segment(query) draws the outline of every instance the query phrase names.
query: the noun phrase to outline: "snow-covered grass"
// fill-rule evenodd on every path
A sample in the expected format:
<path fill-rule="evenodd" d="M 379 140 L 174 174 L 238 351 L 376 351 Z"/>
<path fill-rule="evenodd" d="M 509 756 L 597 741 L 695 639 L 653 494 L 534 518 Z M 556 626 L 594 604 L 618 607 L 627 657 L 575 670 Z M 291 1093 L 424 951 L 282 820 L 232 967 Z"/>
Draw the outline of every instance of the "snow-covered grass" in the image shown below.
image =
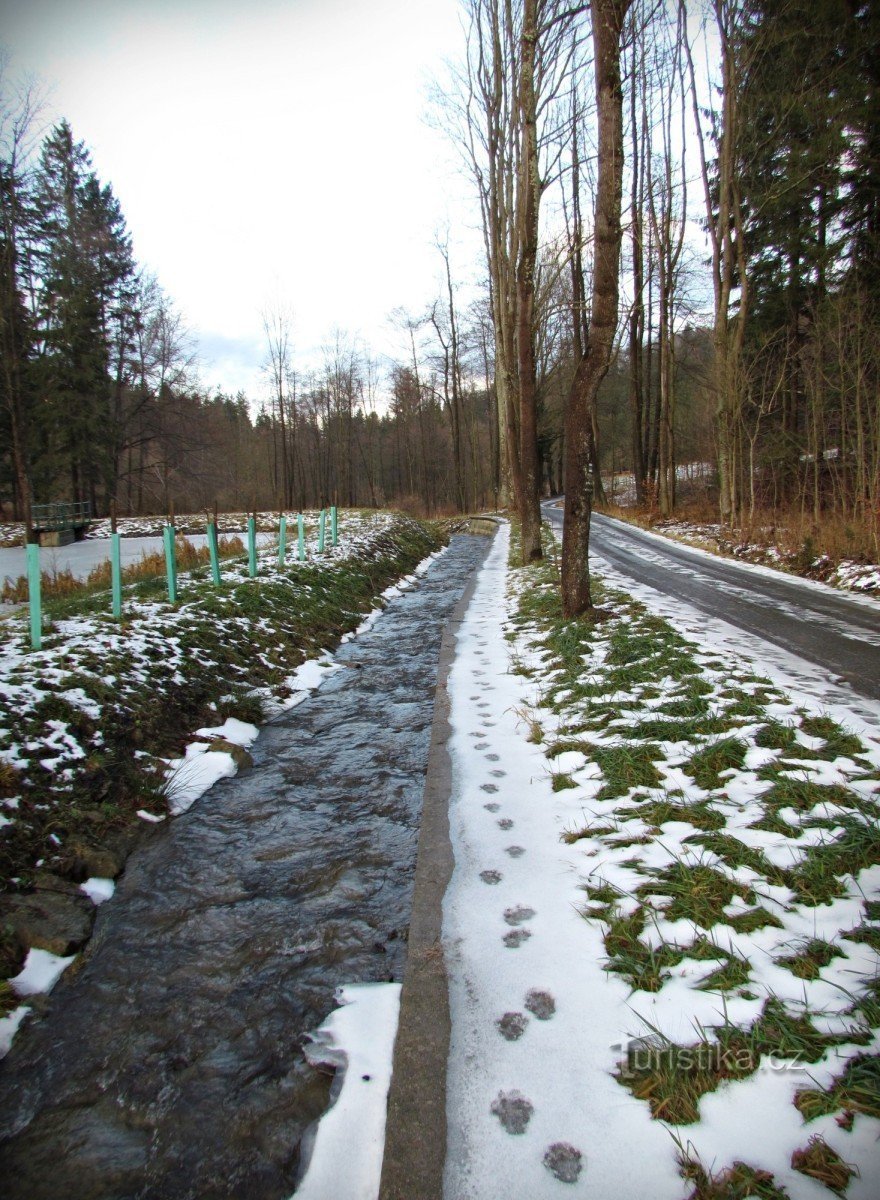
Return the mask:
<path fill-rule="evenodd" d="M 161 581 L 145 581 L 125 589 L 123 622 L 112 621 L 106 593 L 49 602 L 41 651 L 31 651 L 24 617 L 10 617 L 0 625 L 0 872 L 6 890 L 27 891 L 47 871 L 76 882 L 98 873 L 108 845 L 133 826 L 185 808 L 211 777 L 231 773 L 263 717 L 297 702 L 328 669 L 323 653 L 382 604 L 381 593 L 441 545 L 441 532 L 392 513 L 346 517 L 338 546 L 316 560 L 279 567 L 274 547 L 260 553 L 257 579 L 249 579 L 246 560 L 226 565 L 221 588 L 214 587 L 205 568 L 180 577 L 178 605 L 169 605 Z M 0 978 L 21 964 L 22 946 L 0 935 Z"/>
<path fill-rule="evenodd" d="M 687 640 L 667 621 L 621 592 L 599 590 L 605 620 L 563 621 L 554 560 L 510 573 L 506 599 L 503 547 L 495 546 L 463 627 L 451 680 L 454 771 L 452 829 L 457 865 L 446 908 L 453 1011 L 447 1192 L 450 1199 L 487 1194 L 554 1196 L 564 1181 L 578 1194 L 621 1197 L 820 1197 L 829 1181 L 852 1198 L 876 1195 L 880 1125 L 880 731 L 862 724 L 858 735 L 768 679 L 749 661 Z M 503 634 L 496 616 L 507 605 Z"/>

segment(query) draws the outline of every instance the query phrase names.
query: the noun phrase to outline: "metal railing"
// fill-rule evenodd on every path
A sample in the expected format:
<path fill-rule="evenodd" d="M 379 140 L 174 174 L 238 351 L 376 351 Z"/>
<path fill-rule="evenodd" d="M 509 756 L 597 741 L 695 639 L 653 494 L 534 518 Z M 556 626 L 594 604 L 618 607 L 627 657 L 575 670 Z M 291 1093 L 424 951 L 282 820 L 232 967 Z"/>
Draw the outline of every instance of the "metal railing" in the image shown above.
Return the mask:
<path fill-rule="evenodd" d="M 89 524 L 92 514 L 90 500 L 80 502 L 61 502 L 45 504 L 32 504 L 31 509 L 31 527 L 37 532 L 81 528 Z"/>

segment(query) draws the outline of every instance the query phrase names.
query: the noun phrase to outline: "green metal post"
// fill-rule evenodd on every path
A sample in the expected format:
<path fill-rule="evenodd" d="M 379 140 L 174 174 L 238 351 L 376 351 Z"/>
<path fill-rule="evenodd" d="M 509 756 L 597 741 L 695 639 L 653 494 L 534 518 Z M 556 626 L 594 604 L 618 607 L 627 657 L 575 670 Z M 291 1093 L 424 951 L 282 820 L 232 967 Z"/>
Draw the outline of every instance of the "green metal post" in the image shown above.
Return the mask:
<path fill-rule="evenodd" d="M 210 522 L 207 528 L 207 536 L 211 570 L 213 582 L 216 586 L 220 586 L 221 580 L 219 558 L 219 549 L 217 529 L 216 523 Z"/>
<path fill-rule="evenodd" d="M 326 510 L 322 509 L 320 513 L 319 524 L 318 553 L 323 553 L 325 548 L 326 513 Z"/>
<path fill-rule="evenodd" d="M 122 618 L 121 540 L 120 535 L 115 532 L 111 534 L 111 577 L 112 611 L 113 617 L 118 620 Z"/>
<path fill-rule="evenodd" d="M 249 517 L 247 529 L 248 540 L 249 574 L 251 578 L 255 578 L 257 571 L 256 536 L 256 522 L 254 517 Z"/>
<path fill-rule="evenodd" d="M 282 514 L 280 518 L 278 550 L 278 564 L 279 568 L 283 568 L 285 564 L 286 554 L 287 528 L 287 520 L 286 515 Z"/>
<path fill-rule="evenodd" d="M 332 505 L 331 510 L 331 543 L 334 548 L 338 545 L 338 524 L 337 507 Z"/>
<path fill-rule="evenodd" d="M 298 558 L 300 562 L 304 561 L 306 556 L 305 549 L 304 515 L 300 513 L 297 518 L 298 530 Z"/>
<path fill-rule="evenodd" d="M 166 567 L 167 585 L 170 604 L 175 604 L 177 600 L 177 583 L 175 549 L 175 527 L 169 523 L 164 526 L 163 533 Z"/>
<path fill-rule="evenodd" d="M 40 546 L 36 543 L 27 543 L 27 563 L 31 642 L 32 649 L 37 650 L 41 648 L 42 617 L 41 600 Z"/>

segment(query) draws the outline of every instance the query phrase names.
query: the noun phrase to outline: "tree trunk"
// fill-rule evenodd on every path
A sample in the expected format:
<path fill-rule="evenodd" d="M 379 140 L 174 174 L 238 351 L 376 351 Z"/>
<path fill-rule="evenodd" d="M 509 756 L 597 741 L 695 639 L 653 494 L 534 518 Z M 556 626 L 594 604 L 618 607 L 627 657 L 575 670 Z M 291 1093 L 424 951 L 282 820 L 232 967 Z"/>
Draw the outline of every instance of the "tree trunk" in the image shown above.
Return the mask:
<path fill-rule="evenodd" d="M 622 23 L 632 0 L 595 0 L 591 6 L 598 123 L 598 166 L 594 226 L 594 260 L 591 313 L 586 347 L 577 368 L 567 400 L 565 414 L 565 507 L 562 559 L 562 600 L 564 616 L 571 618 L 592 609 L 589 564 L 589 542 L 592 502 L 587 482 L 592 440 L 592 417 L 599 386 L 610 365 L 618 314 L 623 164 L 622 118 L 622 89 L 620 73 L 620 43 Z"/>

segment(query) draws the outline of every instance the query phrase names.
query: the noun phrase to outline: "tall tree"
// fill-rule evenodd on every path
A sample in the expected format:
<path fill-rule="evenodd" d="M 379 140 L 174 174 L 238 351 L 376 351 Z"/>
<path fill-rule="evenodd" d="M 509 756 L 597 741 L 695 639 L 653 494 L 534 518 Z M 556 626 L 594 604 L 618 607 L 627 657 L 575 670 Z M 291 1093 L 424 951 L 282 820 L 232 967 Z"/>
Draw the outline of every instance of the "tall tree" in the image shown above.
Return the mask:
<path fill-rule="evenodd" d="M 565 502 L 561 582 L 563 611 L 567 617 L 579 616 L 592 608 L 589 563 L 589 540 L 592 502 L 589 487 L 594 413 L 599 387 L 608 370 L 611 360 L 618 316 L 623 170 L 623 99 L 620 67 L 622 26 L 632 0 L 593 0 L 591 5 L 598 140 L 597 182 L 594 211 L 594 254 L 590 316 L 585 345 L 576 367 L 565 408 L 565 449 L 564 468 Z"/>

